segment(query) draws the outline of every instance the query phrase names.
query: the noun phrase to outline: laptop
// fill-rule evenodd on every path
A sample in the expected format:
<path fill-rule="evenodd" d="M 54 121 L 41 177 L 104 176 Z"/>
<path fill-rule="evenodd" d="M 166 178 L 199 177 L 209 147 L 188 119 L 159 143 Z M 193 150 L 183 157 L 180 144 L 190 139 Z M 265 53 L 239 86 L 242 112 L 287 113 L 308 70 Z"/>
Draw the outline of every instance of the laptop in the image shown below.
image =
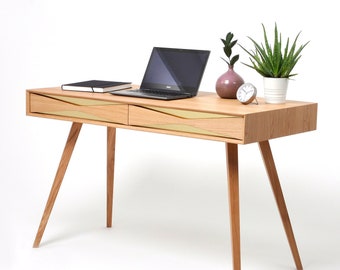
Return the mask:
<path fill-rule="evenodd" d="M 111 94 L 135 97 L 168 100 L 182 99 L 196 96 L 199 88 L 210 53 L 210 51 L 206 50 L 183 49 L 173 48 L 154 47 L 151 54 L 146 70 L 139 89 L 127 90 L 120 90 L 112 92 Z"/>

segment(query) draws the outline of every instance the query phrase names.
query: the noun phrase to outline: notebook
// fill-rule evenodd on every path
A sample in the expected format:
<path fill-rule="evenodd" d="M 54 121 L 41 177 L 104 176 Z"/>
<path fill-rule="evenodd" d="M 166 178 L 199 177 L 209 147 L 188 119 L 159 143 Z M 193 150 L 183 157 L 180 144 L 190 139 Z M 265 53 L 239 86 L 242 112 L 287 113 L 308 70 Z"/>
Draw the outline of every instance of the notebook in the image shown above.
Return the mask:
<path fill-rule="evenodd" d="M 127 90 L 119 90 L 111 93 L 111 94 L 155 99 L 170 100 L 188 98 L 196 96 L 199 88 L 210 53 L 210 51 L 206 50 L 183 49 L 173 48 L 154 47 L 152 51 L 139 89 Z"/>

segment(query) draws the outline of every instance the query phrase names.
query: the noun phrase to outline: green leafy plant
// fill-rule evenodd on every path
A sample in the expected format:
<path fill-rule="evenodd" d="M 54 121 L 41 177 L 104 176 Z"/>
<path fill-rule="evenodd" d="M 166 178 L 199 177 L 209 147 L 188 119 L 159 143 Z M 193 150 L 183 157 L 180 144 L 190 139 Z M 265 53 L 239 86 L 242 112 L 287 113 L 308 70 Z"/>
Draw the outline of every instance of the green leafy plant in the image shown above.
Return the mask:
<path fill-rule="evenodd" d="M 224 52 L 225 54 L 228 58 L 228 60 L 225 59 L 221 57 L 228 65 L 229 67 L 233 67 L 235 63 L 239 60 L 239 55 L 236 55 L 232 57 L 232 48 L 237 44 L 237 40 L 233 40 L 234 36 L 233 33 L 229 32 L 226 36 L 226 38 L 221 40 L 224 45 Z"/>
<path fill-rule="evenodd" d="M 269 43 L 265 26 L 262 24 L 264 39 L 264 44 L 262 43 L 260 44 L 250 37 L 248 37 L 252 42 L 254 46 L 254 50 L 248 50 L 240 45 L 243 50 L 248 53 L 251 64 L 242 63 L 255 70 L 260 74 L 265 77 L 284 78 L 288 78 L 298 75 L 291 72 L 301 57 L 301 52 L 310 41 L 298 47 L 297 45 L 297 41 L 301 32 L 298 33 L 293 42 L 291 46 L 288 37 L 284 48 L 283 46 L 281 37 L 281 33 L 279 33 L 277 28 L 277 24 L 275 22 L 274 37 L 273 45 L 269 44 Z"/>

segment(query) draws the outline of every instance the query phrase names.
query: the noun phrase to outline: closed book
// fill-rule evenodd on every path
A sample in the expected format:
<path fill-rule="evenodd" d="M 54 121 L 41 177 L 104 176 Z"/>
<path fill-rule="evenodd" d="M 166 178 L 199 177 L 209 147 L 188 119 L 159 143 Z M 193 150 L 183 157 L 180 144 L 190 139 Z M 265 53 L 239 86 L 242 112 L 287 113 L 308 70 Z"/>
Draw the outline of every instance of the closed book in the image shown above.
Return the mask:
<path fill-rule="evenodd" d="M 110 92 L 123 89 L 126 89 L 131 87 L 131 82 L 110 81 L 96 80 L 90 80 L 88 81 L 84 81 L 75 83 L 63 84 L 61 87 L 62 90 L 77 91 L 93 92 L 97 92 L 101 93 Z"/>

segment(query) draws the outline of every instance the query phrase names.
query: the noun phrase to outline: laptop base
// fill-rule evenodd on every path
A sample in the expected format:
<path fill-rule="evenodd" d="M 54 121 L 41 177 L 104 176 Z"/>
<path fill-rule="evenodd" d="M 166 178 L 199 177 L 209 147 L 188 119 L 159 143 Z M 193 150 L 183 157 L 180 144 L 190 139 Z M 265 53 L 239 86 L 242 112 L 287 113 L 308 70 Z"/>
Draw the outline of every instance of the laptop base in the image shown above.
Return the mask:
<path fill-rule="evenodd" d="M 133 97 L 146 98 L 162 100 L 172 100 L 183 99 L 192 97 L 192 95 L 183 93 L 184 94 L 179 93 L 173 94 L 175 93 L 168 94 L 170 93 L 154 93 L 137 89 L 135 90 L 121 90 L 113 92 L 110 93 L 114 95 L 128 96 Z"/>

